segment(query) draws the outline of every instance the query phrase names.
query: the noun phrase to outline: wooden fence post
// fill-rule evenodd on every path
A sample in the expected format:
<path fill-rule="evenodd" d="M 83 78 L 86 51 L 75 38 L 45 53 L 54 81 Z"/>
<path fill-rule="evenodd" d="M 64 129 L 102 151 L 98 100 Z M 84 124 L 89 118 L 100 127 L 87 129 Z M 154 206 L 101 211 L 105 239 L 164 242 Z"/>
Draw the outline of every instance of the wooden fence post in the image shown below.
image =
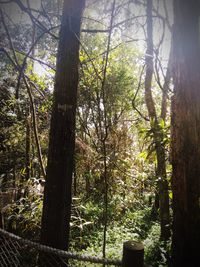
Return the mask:
<path fill-rule="evenodd" d="M 131 241 L 125 241 L 123 245 L 123 251 L 122 266 L 125 267 L 144 267 L 144 247 L 142 243 L 141 242 Z"/>

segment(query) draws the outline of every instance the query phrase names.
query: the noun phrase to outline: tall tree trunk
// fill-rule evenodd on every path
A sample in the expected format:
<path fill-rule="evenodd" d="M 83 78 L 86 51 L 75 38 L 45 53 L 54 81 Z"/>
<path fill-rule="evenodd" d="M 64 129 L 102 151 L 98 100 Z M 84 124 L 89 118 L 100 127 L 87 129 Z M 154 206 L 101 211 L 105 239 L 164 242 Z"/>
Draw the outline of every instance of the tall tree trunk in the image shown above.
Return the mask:
<path fill-rule="evenodd" d="M 173 171 L 172 180 L 173 202 L 173 228 L 172 251 L 173 267 L 186 266 L 197 266 L 199 261 L 200 225 L 200 133 L 200 43 L 199 20 L 200 10 L 199 1 L 179 0 L 174 0 L 174 34 L 173 38 L 174 44 L 174 67 L 173 71 L 174 79 L 174 94 L 172 104 L 172 163 Z"/>
<path fill-rule="evenodd" d="M 74 167 L 75 129 L 75 121 L 77 101 L 78 72 L 79 54 L 79 41 L 82 13 L 84 8 L 85 0 L 65 0 L 64 2 L 61 26 L 58 51 L 54 93 L 54 100 L 52 113 L 50 135 L 48 159 L 46 183 L 44 193 L 44 199 L 42 219 L 41 240 L 42 243 L 61 249 L 68 249 L 70 219 L 71 207 L 72 175 Z"/>
<path fill-rule="evenodd" d="M 145 90 L 145 99 L 148 112 L 150 120 L 151 127 L 153 131 L 153 137 L 155 145 L 157 162 L 157 167 L 156 174 L 158 181 L 159 205 L 160 211 L 161 237 L 162 240 L 166 240 L 170 237 L 169 220 L 169 204 L 168 185 L 166 171 L 165 152 L 165 148 L 163 144 L 164 135 L 162 130 L 160 126 L 156 111 L 155 105 L 152 94 L 152 81 L 154 69 L 153 64 L 153 55 L 154 57 L 153 48 L 153 32 L 152 9 L 152 0 L 148 0 L 147 3 L 147 48 L 145 60 L 146 62 Z"/>

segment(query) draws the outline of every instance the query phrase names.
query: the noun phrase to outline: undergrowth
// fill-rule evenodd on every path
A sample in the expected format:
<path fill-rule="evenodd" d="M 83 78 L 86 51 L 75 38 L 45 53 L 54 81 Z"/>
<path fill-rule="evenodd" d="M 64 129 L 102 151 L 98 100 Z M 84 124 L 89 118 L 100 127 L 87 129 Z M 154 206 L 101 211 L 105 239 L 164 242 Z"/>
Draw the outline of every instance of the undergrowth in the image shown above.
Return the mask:
<path fill-rule="evenodd" d="M 153 267 L 166 267 L 169 259 L 170 242 L 164 243 L 160 241 L 160 226 L 158 221 L 152 219 L 151 207 L 144 203 L 141 205 L 137 205 L 138 209 L 133 204 L 133 208 L 129 207 L 120 217 L 120 210 L 116 211 L 113 207 L 109 210 L 106 251 L 106 258 L 121 259 L 122 256 L 123 242 L 130 240 L 142 241 L 144 243 L 145 251 L 145 262 Z M 84 202 L 84 205 L 81 204 L 81 199 L 77 198 L 73 200 L 71 224 L 70 250 L 83 254 L 102 257 L 103 233 L 103 226 L 102 222 L 103 214 L 103 206 L 99 203 L 89 200 Z M 41 214 L 42 208 L 42 199 L 39 197 L 29 199 L 27 196 L 26 198 L 22 198 L 8 207 L 5 212 L 6 218 L 6 227 L 13 232 L 26 238 L 38 241 L 39 239 Z M 86 264 L 82 262 L 70 261 L 72 267 L 86 267 L 98 266 L 98 264 Z"/>

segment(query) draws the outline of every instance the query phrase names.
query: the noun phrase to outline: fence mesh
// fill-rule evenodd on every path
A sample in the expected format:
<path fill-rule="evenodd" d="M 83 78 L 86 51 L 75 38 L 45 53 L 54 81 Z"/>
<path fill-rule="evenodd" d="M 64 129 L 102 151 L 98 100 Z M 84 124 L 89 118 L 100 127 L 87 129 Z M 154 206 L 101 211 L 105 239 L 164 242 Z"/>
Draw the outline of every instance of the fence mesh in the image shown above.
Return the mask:
<path fill-rule="evenodd" d="M 88 266 L 100 266 L 104 265 L 117 266 L 122 266 L 121 260 L 113 260 L 100 258 L 96 257 L 92 257 L 87 255 L 81 255 L 76 253 L 72 253 L 56 249 L 46 246 L 40 244 L 32 241 L 21 238 L 4 230 L 0 228 L 0 267 L 70 267 L 79 266 L 83 267 Z M 75 265 L 78 260 L 79 264 Z"/>

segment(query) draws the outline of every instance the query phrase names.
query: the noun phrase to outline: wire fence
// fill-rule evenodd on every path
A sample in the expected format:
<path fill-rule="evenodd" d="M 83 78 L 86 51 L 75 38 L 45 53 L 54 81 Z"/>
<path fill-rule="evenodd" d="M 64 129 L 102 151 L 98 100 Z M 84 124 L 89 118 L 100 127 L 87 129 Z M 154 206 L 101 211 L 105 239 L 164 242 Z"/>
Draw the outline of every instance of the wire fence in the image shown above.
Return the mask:
<path fill-rule="evenodd" d="M 70 260 L 80 261 L 84 264 L 78 266 L 87 266 L 87 263 L 92 263 L 92 266 L 96 266 L 96 264 L 100 264 L 112 266 L 122 266 L 122 260 L 117 260 L 107 259 L 85 255 L 81 255 L 77 253 L 73 253 L 60 250 L 37 243 L 20 237 L 6 231 L 0 228 L 0 267 L 70 267 Z"/>

